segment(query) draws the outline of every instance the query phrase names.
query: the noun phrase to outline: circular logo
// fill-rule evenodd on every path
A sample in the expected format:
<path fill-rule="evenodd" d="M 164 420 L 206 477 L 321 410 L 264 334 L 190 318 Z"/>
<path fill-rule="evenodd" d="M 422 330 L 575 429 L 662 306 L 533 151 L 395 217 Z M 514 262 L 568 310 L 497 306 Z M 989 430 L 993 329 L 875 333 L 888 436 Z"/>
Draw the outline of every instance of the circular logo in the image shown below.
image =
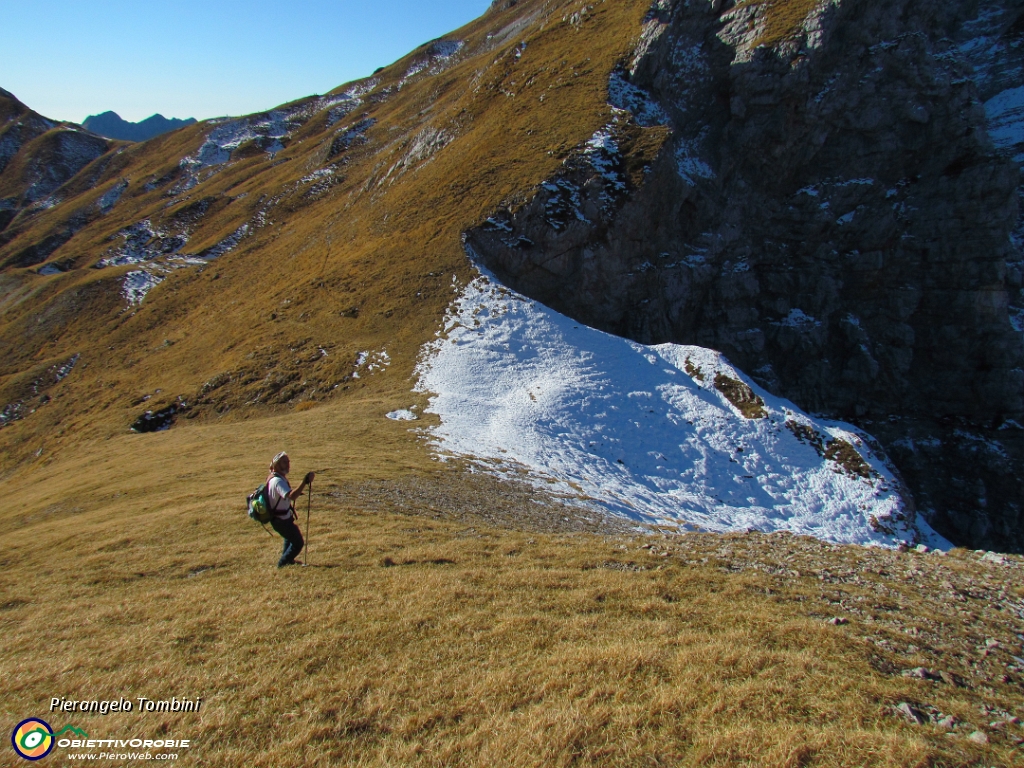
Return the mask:
<path fill-rule="evenodd" d="M 36 718 L 30 718 L 20 722 L 13 731 L 11 739 L 14 750 L 21 757 L 27 760 L 38 760 L 46 756 L 53 749 L 54 741 L 52 728 L 43 720 Z"/>

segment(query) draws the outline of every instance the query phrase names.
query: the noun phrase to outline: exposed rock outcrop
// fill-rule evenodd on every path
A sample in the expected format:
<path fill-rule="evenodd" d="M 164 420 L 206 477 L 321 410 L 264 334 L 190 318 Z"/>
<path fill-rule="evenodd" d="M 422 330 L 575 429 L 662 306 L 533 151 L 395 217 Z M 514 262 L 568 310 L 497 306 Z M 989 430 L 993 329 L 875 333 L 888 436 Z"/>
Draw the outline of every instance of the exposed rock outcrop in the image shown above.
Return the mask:
<path fill-rule="evenodd" d="M 1022 306 L 1018 192 L 1024 83 L 1019 66 L 1021 3 L 854 0 L 810 4 L 801 0 L 734 3 L 661 0 L 652 11 L 635 54 L 612 78 L 610 100 L 624 110 L 521 209 L 497 212 L 485 226 L 467 233 L 467 244 L 509 285 L 587 323 L 647 343 L 671 341 L 717 348 L 769 388 L 807 409 L 855 421 L 879 437 L 913 491 L 920 510 L 944 535 L 971 546 L 1024 551 L 1024 483 L 1024 340 L 1016 306 Z M 639 175 L 628 145 L 661 126 L 672 135 Z"/>

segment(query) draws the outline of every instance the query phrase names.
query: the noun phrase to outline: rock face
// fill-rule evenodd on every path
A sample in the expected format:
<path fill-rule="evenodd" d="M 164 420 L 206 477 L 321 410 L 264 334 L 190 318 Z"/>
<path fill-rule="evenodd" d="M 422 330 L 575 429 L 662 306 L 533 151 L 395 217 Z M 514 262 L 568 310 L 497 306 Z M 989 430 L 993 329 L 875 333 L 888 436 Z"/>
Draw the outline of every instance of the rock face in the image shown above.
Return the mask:
<path fill-rule="evenodd" d="M 962 545 L 1024 551 L 1024 429 L 1024 354 L 1019 162 L 1024 159 L 1024 77 L 1021 73 L 1024 5 L 1008 0 L 966 3 L 949 0 L 768 0 L 738 5 L 706 0 L 661 0 L 652 11 L 635 54 L 611 79 L 610 101 L 623 110 L 520 209 L 496 212 L 485 226 L 467 233 L 467 246 L 508 285 L 588 324 L 647 343 L 670 341 L 716 348 L 772 390 L 811 410 L 853 421 L 878 437 L 914 494 L 919 510 L 940 532 Z M 638 172 L 631 147 L 658 131 L 669 134 L 659 152 Z"/>

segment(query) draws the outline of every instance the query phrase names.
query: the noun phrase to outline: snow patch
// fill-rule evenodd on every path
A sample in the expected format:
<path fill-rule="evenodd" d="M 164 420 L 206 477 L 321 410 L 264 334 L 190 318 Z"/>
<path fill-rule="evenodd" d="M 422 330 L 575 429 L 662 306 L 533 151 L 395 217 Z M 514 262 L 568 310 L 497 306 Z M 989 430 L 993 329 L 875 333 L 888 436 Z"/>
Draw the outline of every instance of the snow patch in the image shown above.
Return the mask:
<path fill-rule="evenodd" d="M 412 411 L 405 409 L 400 409 L 385 414 L 387 418 L 397 421 L 414 421 L 419 418 Z"/>
<path fill-rule="evenodd" d="M 58 366 L 54 373 L 56 382 L 60 382 L 70 374 L 80 358 L 80 354 L 76 353 L 66 362 Z"/>
<path fill-rule="evenodd" d="M 1024 308 L 1010 306 L 1008 307 L 1009 319 L 1011 325 L 1017 332 L 1024 333 Z"/>
<path fill-rule="evenodd" d="M 573 183 L 566 179 L 557 179 L 541 185 L 549 194 L 545 204 L 545 220 L 547 224 L 557 231 L 561 231 L 573 219 L 585 222 L 589 221 L 581 211 L 582 202 L 578 188 Z"/>
<path fill-rule="evenodd" d="M 202 260 L 211 260 L 221 256 L 228 252 L 238 245 L 241 239 L 247 235 L 249 231 L 249 224 L 243 224 L 230 235 L 211 247 L 197 254 L 195 258 Z"/>
<path fill-rule="evenodd" d="M 545 220 L 555 231 L 562 231 L 574 221 L 590 223 L 585 212 L 579 171 L 588 176 L 595 172 L 603 181 L 597 195 L 601 209 L 607 211 L 617 197 L 627 189 L 626 179 L 621 171 L 622 163 L 621 153 L 616 136 L 617 117 L 613 122 L 597 130 L 585 144 L 567 158 L 563 164 L 564 170 L 557 177 L 541 184 L 541 189 L 547 193 L 545 201 Z M 497 226 L 492 222 L 490 226 Z"/>
<path fill-rule="evenodd" d="M 377 86 L 377 81 L 372 79 L 355 84 L 339 94 L 321 97 L 299 104 L 248 117 L 209 121 L 212 128 L 197 152 L 182 159 L 180 163 L 185 172 L 185 178 L 175 190 L 179 192 L 189 190 L 205 179 L 203 170 L 228 163 L 233 152 L 246 142 L 255 142 L 271 158 L 284 149 L 283 141 L 317 113 L 328 110 L 327 126 L 338 122 L 361 105 L 364 96 Z"/>
<path fill-rule="evenodd" d="M 366 142 L 365 132 L 376 123 L 376 118 L 364 118 L 353 125 L 346 131 L 336 136 L 331 145 L 330 152 L 330 156 L 333 157 L 351 148 L 354 144 Z"/>
<path fill-rule="evenodd" d="M 403 87 L 409 79 L 426 70 L 431 75 L 439 74 L 450 65 L 452 60 L 466 44 L 463 40 L 454 41 L 438 41 L 431 44 L 428 49 L 425 57 L 416 61 L 412 64 L 398 84 L 399 89 Z"/>
<path fill-rule="evenodd" d="M 624 191 L 626 187 L 625 181 L 618 171 L 621 161 L 620 150 L 611 130 L 611 126 L 605 126 L 594 133 L 584 147 L 582 155 L 615 191 Z"/>
<path fill-rule="evenodd" d="M 171 234 L 157 230 L 148 218 L 121 230 L 115 237 L 123 237 L 123 244 L 113 248 L 94 266 L 98 269 L 139 264 L 142 269 L 129 272 L 123 277 L 122 294 L 131 305 L 140 304 L 150 290 L 165 279 L 166 275 L 177 269 L 205 264 L 233 249 L 249 233 L 250 224 L 243 224 L 231 234 L 214 245 L 196 254 L 181 254 L 177 253 L 188 243 L 188 236 L 185 232 Z M 53 274 L 47 271 L 40 270 L 40 274 Z"/>
<path fill-rule="evenodd" d="M 123 280 L 122 295 L 130 305 L 139 305 L 150 290 L 163 281 L 164 277 L 154 272 L 143 270 L 128 272 Z"/>
<path fill-rule="evenodd" d="M 405 154 L 393 165 L 389 168 L 382 181 L 387 179 L 397 172 L 396 178 L 406 170 L 423 161 L 427 161 L 453 141 L 456 137 L 454 133 L 442 128 L 436 128 L 431 126 L 422 130 L 414 137 Z"/>
<path fill-rule="evenodd" d="M 831 541 L 891 546 L 920 537 L 891 473 L 855 427 L 813 418 L 759 388 L 714 350 L 670 344 L 645 346 L 588 328 L 514 292 L 483 276 L 470 283 L 452 306 L 440 337 L 423 348 L 416 390 L 430 394 L 429 412 L 440 416 L 441 425 L 423 430 L 440 454 L 466 457 L 494 472 L 522 472 L 539 486 L 637 521 L 685 523 L 712 531 L 787 530 Z M 762 418 L 746 418 L 724 393 L 745 391 L 763 403 Z M 845 451 L 850 462 L 845 468 L 835 455 Z"/>
<path fill-rule="evenodd" d="M 784 319 L 772 323 L 775 325 L 797 328 L 811 326 L 820 326 L 821 322 L 808 315 L 798 308 L 793 308 Z"/>
<path fill-rule="evenodd" d="M 669 120 L 663 109 L 644 91 L 627 81 L 625 73 L 620 70 L 615 70 L 611 75 L 609 82 L 609 102 L 612 106 L 630 112 L 638 124 L 645 127 L 668 124 Z"/>
<path fill-rule="evenodd" d="M 119 200 L 129 184 L 128 179 L 120 179 L 117 183 L 112 186 L 108 191 L 101 196 L 96 205 L 103 214 L 109 213 Z"/>
<path fill-rule="evenodd" d="M 97 267 L 101 268 L 134 264 L 153 260 L 161 256 L 176 253 L 187 243 L 188 237 L 184 234 L 170 234 L 156 230 L 149 219 L 145 219 L 118 232 L 116 236 L 124 239 L 123 245 L 111 249 L 110 254 L 99 261 Z"/>
<path fill-rule="evenodd" d="M 300 184 L 307 184 L 319 180 L 328 178 L 334 175 L 335 172 L 333 168 L 321 168 L 303 177 L 299 181 Z"/>
<path fill-rule="evenodd" d="M 355 369 L 351 376 L 352 378 L 357 379 L 361 377 L 359 372 L 373 373 L 384 370 L 390 365 L 391 359 L 385 348 L 378 351 L 363 351 L 358 353 L 356 359 Z"/>
<path fill-rule="evenodd" d="M 318 112 L 328 108 L 327 127 L 331 127 L 360 106 L 363 102 L 363 97 L 372 91 L 379 84 L 375 78 L 354 85 L 339 94 L 332 96 L 322 97 L 316 104 L 314 112 Z"/>

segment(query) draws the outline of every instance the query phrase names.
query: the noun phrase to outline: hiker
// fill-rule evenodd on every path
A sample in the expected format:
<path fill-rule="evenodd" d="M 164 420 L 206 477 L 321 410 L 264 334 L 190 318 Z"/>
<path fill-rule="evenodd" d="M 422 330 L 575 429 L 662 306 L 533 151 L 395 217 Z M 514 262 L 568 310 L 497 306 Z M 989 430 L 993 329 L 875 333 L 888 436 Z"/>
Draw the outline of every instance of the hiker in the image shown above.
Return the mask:
<path fill-rule="evenodd" d="M 296 521 L 292 501 L 302 495 L 304 490 L 313 481 L 315 472 L 308 472 L 299 487 L 292 490 L 287 480 L 291 462 L 286 452 L 280 452 L 273 458 L 267 483 L 267 490 L 273 515 L 270 521 L 271 525 L 285 540 L 283 551 L 278 564 L 278 568 L 297 563 L 295 559 L 304 546 L 304 541 Z"/>

